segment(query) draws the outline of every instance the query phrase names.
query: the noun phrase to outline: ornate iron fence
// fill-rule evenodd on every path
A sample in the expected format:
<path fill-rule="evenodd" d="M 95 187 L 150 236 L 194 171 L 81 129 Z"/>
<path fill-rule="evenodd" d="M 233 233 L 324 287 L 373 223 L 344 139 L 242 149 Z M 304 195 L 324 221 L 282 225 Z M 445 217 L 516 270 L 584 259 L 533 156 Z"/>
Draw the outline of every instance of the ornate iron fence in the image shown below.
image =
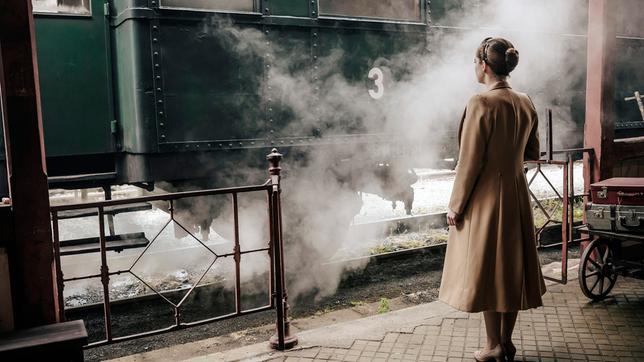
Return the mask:
<path fill-rule="evenodd" d="M 57 291 L 60 308 L 58 312 L 61 320 L 65 320 L 65 312 L 63 292 L 66 282 L 100 278 L 102 286 L 105 339 L 87 345 L 92 347 L 170 331 L 274 309 L 277 315 L 276 333 L 270 340 L 271 347 L 282 350 L 290 348 L 297 344 L 297 337 L 289 333 L 287 294 L 284 275 L 281 209 L 280 162 L 282 156 L 274 148 L 268 156 L 270 178 L 264 184 L 251 186 L 170 193 L 159 195 L 56 206 L 50 208 L 52 222 L 55 268 L 57 275 Z M 162 233 L 172 222 L 198 242 L 210 259 L 210 264 L 179 302 L 174 302 L 150 284 L 133 269 Z M 168 202 L 170 218 L 129 267 L 124 269 L 110 270 L 108 263 L 107 252 L 114 249 L 108 248 L 105 227 L 106 208 L 160 201 Z M 174 323 L 168 327 L 139 333 L 115 337 L 112 331 L 112 319 L 109 287 L 111 277 L 129 273 L 174 309 Z M 233 250 L 223 254 L 219 254 L 190 232 L 175 216 L 175 202 L 182 199 L 215 195 L 229 195 L 233 211 L 234 235 Z M 61 263 L 61 244 L 59 226 L 59 215 L 64 212 L 93 209 L 98 216 L 99 232 L 100 273 L 66 278 L 63 274 Z M 200 284 L 204 277 L 219 259 L 233 257 L 235 265 L 235 285 L 234 289 L 235 301 L 235 312 L 223 315 L 190 322 L 182 320 L 182 308 L 187 299 Z M 270 237 L 266 247 L 242 251 L 240 245 L 238 195 L 248 193 L 266 191 L 268 210 L 268 218 Z M 250 309 L 243 309 L 241 302 L 241 258 L 243 254 L 268 253 L 270 266 L 267 271 L 270 276 L 269 294 L 266 305 Z"/>
<path fill-rule="evenodd" d="M 591 161 L 587 164 L 592 165 L 593 149 L 589 148 L 582 148 L 558 150 L 553 150 L 552 117 L 552 110 L 546 109 L 546 146 L 545 159 L 534 161 L 528 161 L 524 163 L 536 165 L 535 171 L 528 183 L 529 192 L 532 200 L 546 218 L 545 224 L 535 230 L 538 246 L 542 248 L 541 235 L 549 224 L 561 224 L 561 240 L 562 254 L 561 279 L 545 276 L 543 278 L 559 283 L 566 284 L 568 279 L 567 273 L 568 267 L 568 245 L 572 243 L 585 242 L 591 240 L 587 235 L 577 239 L 574 238 L 574 213 L 575 207 L 574 202 L 576 197 L 583 197 L 587 199 L 590 191 L 585 189 L 581 195 L 575 195 L 574 182 L 574 155 L 586 155 Z M 552 211 L 547 209 L 532 191 L 530 187 L 538 176 L 542 176 L 562 204 L 562 214 L 561 219 L 556 219 Z M 562 185 L 562 192 L 560 193 L 542 169 L 542 165 L 554 165 L 561 166 L 563 170 Z M 554 155 L 563 155 L 564 160 L 554 160 Z M 551 245 L 560 245 L 556 243 Z"/>

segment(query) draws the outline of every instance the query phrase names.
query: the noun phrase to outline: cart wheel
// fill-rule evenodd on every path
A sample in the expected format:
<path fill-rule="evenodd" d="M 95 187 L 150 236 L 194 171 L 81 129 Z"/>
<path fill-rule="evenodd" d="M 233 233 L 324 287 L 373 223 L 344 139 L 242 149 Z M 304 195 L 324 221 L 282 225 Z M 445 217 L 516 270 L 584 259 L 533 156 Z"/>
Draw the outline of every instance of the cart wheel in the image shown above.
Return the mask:
<path fill-rule="evenodd" d="M 582 255 L 579 267 L 579 281 L 582 292 L 589 298 L 595 300 L 601 300 L 605 298 L 615 285 L 618 275 L 614 268 L 614 253 L 609 243 L 605 240 L 600 238 L 592 241 L 584 251 Z"/>

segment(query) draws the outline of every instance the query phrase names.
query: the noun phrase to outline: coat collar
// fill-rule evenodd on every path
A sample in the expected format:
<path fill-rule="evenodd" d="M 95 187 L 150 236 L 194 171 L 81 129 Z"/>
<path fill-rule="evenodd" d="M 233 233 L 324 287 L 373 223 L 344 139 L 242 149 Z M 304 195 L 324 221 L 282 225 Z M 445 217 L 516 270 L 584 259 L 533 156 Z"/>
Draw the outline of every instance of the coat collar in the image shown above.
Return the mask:
<path fill-rule="evenodd" d="M 490 91 L 498 89 L 507 88 L 511 88 L 508 82 L 506 81 L 499 81 L 495 83 L 489 90 Z"/>
<path fill-rule="evenodd" d="M 487 91 L 492 91 L 497 89 L 510 88 L 511 88 L 508 82 L 506 81 L 498 81 Z M 459 122 L 458 138 L 459 148 L 461 139 L 462 131 L 463 126 L 466 115 L 466 110 L 465 110 L 462 116 L 460 123 Z"/>

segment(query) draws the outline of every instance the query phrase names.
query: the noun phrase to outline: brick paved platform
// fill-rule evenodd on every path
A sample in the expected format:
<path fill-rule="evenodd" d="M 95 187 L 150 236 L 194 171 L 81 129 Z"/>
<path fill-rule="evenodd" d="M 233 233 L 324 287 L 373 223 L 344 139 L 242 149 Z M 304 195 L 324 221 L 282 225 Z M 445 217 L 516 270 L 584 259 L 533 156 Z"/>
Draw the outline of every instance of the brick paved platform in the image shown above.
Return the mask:
<path fill-rule="evenodd" d="M 471 314 L 456 311 L 438 301 L 416 307 L 299 333 L 300 346 L 288 352 L 275 352 L 268 350 L 266 343 L 191 359 L 190 361 L 239 360 L 266 361 L 446 361 L 474 360 L 471 354 L 485 344 L 485 331 L 481 313 Z M 514 333 L 514 341 L 518 350 L 515 360 L 528 361 L 644 361 L 644 281 L 619 278 L 614 289 L 606 300 L 593 303 L 581 294 L 577 280 L 572 280 L 566 285 L 548 285 L 548 291 L 544 296 L 544 307 L 521 312 Z"/>

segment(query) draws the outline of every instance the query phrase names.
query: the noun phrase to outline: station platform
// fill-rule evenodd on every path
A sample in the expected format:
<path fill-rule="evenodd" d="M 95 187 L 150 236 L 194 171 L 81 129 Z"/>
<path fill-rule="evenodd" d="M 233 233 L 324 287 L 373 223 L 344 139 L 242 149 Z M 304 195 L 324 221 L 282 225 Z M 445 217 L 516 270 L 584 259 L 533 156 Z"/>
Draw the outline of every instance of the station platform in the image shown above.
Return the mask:
<path fill-rule="evenodd" d="M 190 346 L 183 346 L 184 352 L 182 356 L 161 350 L 122 358 L 121 361 L 141 361 L 158 360 L 165 356 L 194 362 L 207 361 L 448 361 L 473 360 L 473 352 L 485 345 L 485 332 L 482 313 L 469 314 L 455 310 L 441 302 L 437 301 L 361 319 L 342 322 L 306 331 L 298 331 L 299 345 L 290 351 L 280 352 L 270 350 L 267 342 L 211 354 L 203 354 L 203 348 L 195 348 L 195 355 L 189 355 Z M 583 295 L 575 278 L 564 285 L 548 282 L 548 290 L 544 297 L 544 307 L 520 312 L 513 340 L 518 350 L 515 361 L 644 361 L 644 281 L 627 278 L 619 278 L 615 287 L 607 299 L 594 303 Z"/>

